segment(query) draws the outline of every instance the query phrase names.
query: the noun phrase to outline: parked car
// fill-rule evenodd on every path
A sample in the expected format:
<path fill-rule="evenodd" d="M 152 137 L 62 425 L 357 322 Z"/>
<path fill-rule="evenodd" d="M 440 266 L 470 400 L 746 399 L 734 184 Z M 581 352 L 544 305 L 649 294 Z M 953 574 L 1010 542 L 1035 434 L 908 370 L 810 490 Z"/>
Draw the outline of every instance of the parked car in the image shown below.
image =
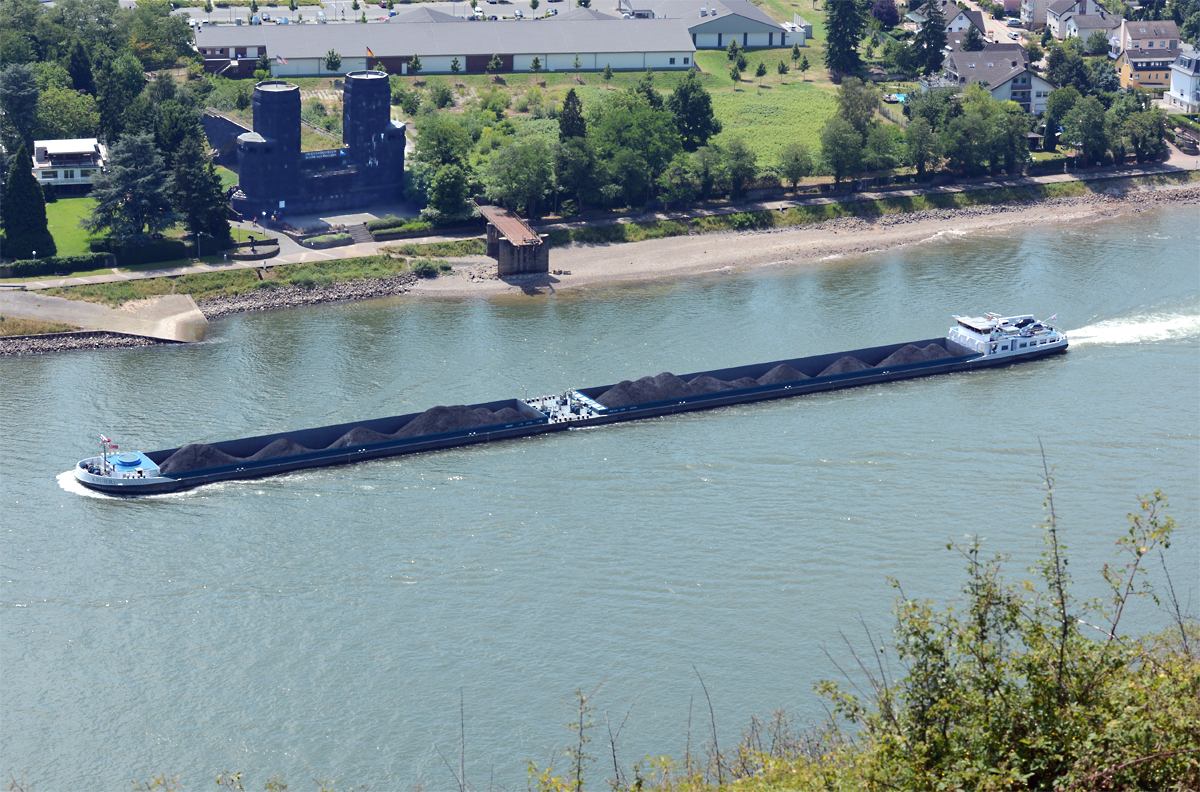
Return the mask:
<path fill-rule="evenodd" d="M 516 20 L 517 19 L 522 19 L 523 17 L 522 10 L 518 9 L 514 12 Z"/>
<path fill-rule="evenodd" d="M 1005 24 L 1009 27 L 1020 27 L 1022 24 L 1020 19 L 1014 18 L 1007 19 Z"/>
<path fill-rule="evenodd" d="M 1013 32 L 1009 32 L 1008 35 L 1010 39 L 1015 40 L 1013 41 L 1019 40 L 1019 36 L 1017 33 Z"/>
<path fill-rule="evenodd" d="M 263 22 L 267 22 L 271 21 L 271 16 L 267 11 L 263 11 L 261 15 L 261 19 Z"/>

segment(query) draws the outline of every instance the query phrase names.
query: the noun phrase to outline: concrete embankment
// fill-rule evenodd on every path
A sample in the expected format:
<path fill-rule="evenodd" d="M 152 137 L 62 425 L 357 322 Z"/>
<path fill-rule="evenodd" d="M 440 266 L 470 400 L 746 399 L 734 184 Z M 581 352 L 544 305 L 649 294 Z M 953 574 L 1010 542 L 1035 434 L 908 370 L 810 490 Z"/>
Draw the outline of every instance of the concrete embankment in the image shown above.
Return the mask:
<path fill-rule="evenodd" d="M 208 336 L 209 322 L 188 294 L 167 295 L 131 302 L 114 309 L 101 304 L 17 290 L 2 290 L 0 294 L 0 313 L 17 317 L 60 323 L 87 331 L 104 331 L 126 337 L 142 337 L 158 341 L 193 342 L 205 340 Z"/>
<path fill-rule="evenodd" d="M 388 278 L 369 278 L 360 280 L 335 282 L 327 286 L 315 286 L 308 288 L 291 285 L 260 289 L 235 295 L 223 295 L 202 301 L 199 308 L 209 320 L 232 314 L 251 311 L 291 308 L 337 302 L 394 296 L 406 293 L 417 278 L 411 274 L 406 273 Z"/>

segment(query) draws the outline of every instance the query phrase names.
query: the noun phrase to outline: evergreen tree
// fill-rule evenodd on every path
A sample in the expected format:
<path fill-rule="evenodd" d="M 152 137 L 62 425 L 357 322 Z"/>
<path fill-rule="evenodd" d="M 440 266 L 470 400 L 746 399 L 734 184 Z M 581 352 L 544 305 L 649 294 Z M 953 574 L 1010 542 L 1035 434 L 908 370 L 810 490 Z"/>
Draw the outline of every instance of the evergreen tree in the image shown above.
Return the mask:
<path fill-rule="evenodd" d="M 175 156 L 171 182 L 173 189 L 173 205 L 192 235 L 205 234 L 223 242 L 229 238 L 230 230 L 227 205 L 219 176 L 212 161 L 207 155 L 198 137 L 194 136 L 186 137 Z"/>
<path fill-rule="evenodd" d="M 577 137 L 586 137 L 586 124 L 582 110 L 582 104 L 572 87 L 565 96 L 559 118 L 559 137 L 562 142 L 570 138 Z"/>
<path fill-rule="evenodd" d="M 603 78 L 606 82 L 610 82 L 613 78 L 613 71 L 611 67 L 610 63 L 607 63 L 603 72 Z"/>
<path fill-rule="evenodd" d="M 787 75 L 789 71 L 789 67 L 785 61 L 781 60 L 777 67 L 777 71 L 781 78 Z"/>
<path fill-rule="evenodd" d="M 741 48 L 736 39 L 737 38 L 732 38 L 726 50 L 728 60 L 736 63 L 738 55 L 741 49 Z"/>
<path fill-rule="evenodd" d="M 945 56 L 944 50 L 947 40 L 945 31 L 946 27 L 946 20 L 937 2 L 929 3 L 925 13 L 926 19 L 913 41 L 913 46 L 921 50 L 919 60 L 922 73 L 931 74 L 941 70 Z"/>
<path fill-rule="evenodd" d="M 862 67 L 857 47 L 863 35 L 865 22 L 862 9 L 855 0 L 836 0 L 826 5 L 827 17 L 826 21 L 827 41 L 825 64 L 831 73 L 840 74 L 855 74 Z"/>
<path fill-rule="evenodd" d="M 635 87 L 635 91 L 643 97 L 651 108 L 659 109 L 663 107 L 664 103 L 662 97 L 653 85 L 653 74 L 649 67 L 644 75 Z"/>
<path fill-rule="evenodd" d="M 461 67 L 458 57 L 454 57 L 451 62 L 450 67 L 452 73 L 456 75 L 460 73 Z"/>
<path fill-rule="evenodd" d="M 5 235 L 4 256 L 16 259 L 30 258 L 35 250 L 39 258 L 57 255 L 57 251 L 54 240 L 48 229 L 44 195 L 42 189 L 33 174 L 31 157 L 24 143 L 20 143 L 10 160 L 10 166 L 3 195 L 2 222 Z"/>
<path fill-rule="evenodd" d="M 803 55 L 797 68 L 802 73 L 802 78 L 811 67 L 806 55 Z"/>
<path fill-rule="evenodd" d="M 494 53 L 488 64 L 486 71 L 490 74 L 497 74 L 502 70 L 503 64 L 499 55 Z"/>
<path fill-rule="evenodd" d="M 542 65 L 539 57 L 535 56 L 531 62 L 530 67 L 530 72 L 536 74 L 541 71 Z"/>
<path fill-rule="evenodd" d="M 86 49 L 79 40 L 75 40 L 71 46 L 68 65 L 68 69 L 74 89 L 78 91 L 83 91 L 89 94 L 95 94 L 95 87 L 90 58 Z"/>
<path fill-rule="evenodd" d="M 408 73 L 414 75 L 419 74 L 423 67 L 420 57 L 415 53 L 408 65 Z"/>
<path fill-rule="evenodd" d="M 33 68 L 27 64 L 12 64 L 0 72 L 0 141 L 10 152 L 23 143 L 29 151 L 33 148 L 34 132 L 37 122 L 39 95 L 36 74 Z"/>
<path fill-rule="evenodd" d="M 706 144 L 709 138 L 719 133 L 722 128 L 721 123 L 715 118 L 712 108 L 711 97 L 701 84 L 695 71 L 689 70 L 666 101 L 666 108 L 673 114 L 675 122 L 684 150 L 691 152 Z"/>
<path fill-rule="evenodd" d="M 760 61 L 757 66 L 755 72 L 756 77 L 760 79 L 766 76 L 767 72 L 767 69 L 764 62 Z"/>
<path fill-rule="evenodd" d="M 969 28 L 961 46 L 962 51 L 982 51 L 985 47 L 985 43 L 977 28 L 972 24 Z"/>
<path fill-rule="evenodd" d="M 151 235 L 171 228 L 178 218 L 171 205 L 171 176 L 149 132 L 126 135 L 110 146 L 108 169 L 94 177 L 91 196 L 96 202 L 91 217 L 80 223 L 85 229 L 95 232 L 109 230 L 113 240 L 120 244 L 142 243 Z"/>
<path fill-rule="evenodd" d="M 338 52 L 331 48 L 326 54 L 323 59 L 323 65 L 326 70 L 332 72 L 336 72 L 340 70 L 342 59 Z"/>
<path fill-rule="evenodd" d="M 795 65 L 799 62 L 802 53 L 798 42 L 794 42 L 791 52 L 791 59 Z"/>

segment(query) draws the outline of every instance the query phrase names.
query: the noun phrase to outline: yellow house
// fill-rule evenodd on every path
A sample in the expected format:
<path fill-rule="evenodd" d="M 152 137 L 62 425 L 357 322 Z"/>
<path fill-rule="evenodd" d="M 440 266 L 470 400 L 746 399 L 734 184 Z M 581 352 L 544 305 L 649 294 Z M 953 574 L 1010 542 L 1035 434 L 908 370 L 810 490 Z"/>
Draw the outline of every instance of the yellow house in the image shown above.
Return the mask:
<path fill-rule="evenodd" d="M 1116 68 L 1122 89 L 1140 88 L 1156 92 L 1165 92 L 1170 89 L 1171 75 L 1171 66 L 1178 54 L 1178 50 L 1172 48 L 1152 50 L 1125 50 L 1117 57 Z"/>

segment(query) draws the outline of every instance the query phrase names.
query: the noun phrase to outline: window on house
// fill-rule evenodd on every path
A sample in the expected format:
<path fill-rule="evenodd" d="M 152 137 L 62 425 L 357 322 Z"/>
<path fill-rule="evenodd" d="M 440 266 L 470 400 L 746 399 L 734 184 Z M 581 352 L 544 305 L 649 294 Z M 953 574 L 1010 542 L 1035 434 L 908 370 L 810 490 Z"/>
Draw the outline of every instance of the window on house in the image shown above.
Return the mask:
<path fill-rule="evenodd" d="M 689 63 L 689 59 L 688 57 L 684 57 L 683 59 L 683 63 L 684 65 L 688 65 Z"/>
<path fill-rule="evenodd" d="M 669 64 L 671 65 L 675 65 L 676 61 L 677 60 L 673 57 L 669 59 Z"/>
<path fill-rule="evenodd" d="M 42 178 L 46 180 L 50 180 L 57 179 L 58 175 L 58 171 L 43 171 Z"/>
<path fill-rule="evenodd" d="M 64 178 L 71 179 L 75 178 L 75 170 L 65 170 L 64 173 Z"/>

